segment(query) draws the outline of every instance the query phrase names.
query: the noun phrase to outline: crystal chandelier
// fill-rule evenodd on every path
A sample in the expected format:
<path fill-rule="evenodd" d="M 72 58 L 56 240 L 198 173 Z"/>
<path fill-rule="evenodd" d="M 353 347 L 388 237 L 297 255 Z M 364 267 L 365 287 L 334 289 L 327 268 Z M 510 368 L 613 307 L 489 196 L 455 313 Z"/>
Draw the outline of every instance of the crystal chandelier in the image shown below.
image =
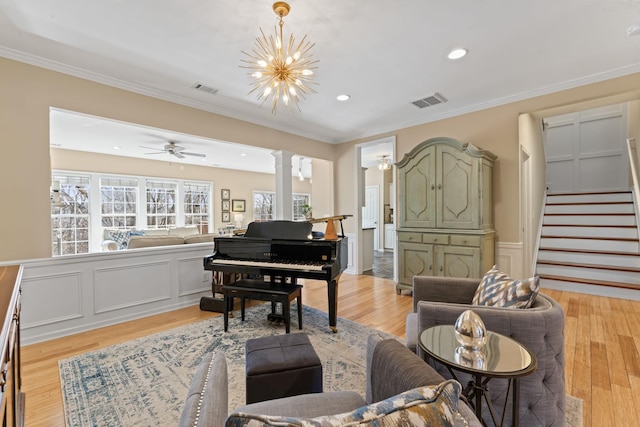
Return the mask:
<path fill-rule="evenodd" d="M 249 65 L 241 65 L 241 67 L 251 70 L 248 74 L 255 79 L 251 84 L 253 88 L 249 93 L 258 92 L 258 100 L 262 99 L 262 104 L 271 99 L 272 113 L 275 114 L 280 99 L 288 107 L 295 105 L 300 112 L 298 101 L 305 98 L 308 93 L 318 93 L 308 85 L 317 84 L 312 81 L 313 72 L 318 61 L 312 59 L 311 49 L 315 44 L 307 41 L 307 34 L 297 45 L 291 33 L 287 45 L 283 45 L 283 17 L 288 15 L 291 7 L 285 2 L 275 2 L 272 7 L 274 11 L 279 17 L 279 26 L 275 30 L 275 36 L 267 37 L 260 28 L 261 37 L 256 38 L 256 42 L 250 53 L 241 52 L 250 58 L 241 61 Z"/>

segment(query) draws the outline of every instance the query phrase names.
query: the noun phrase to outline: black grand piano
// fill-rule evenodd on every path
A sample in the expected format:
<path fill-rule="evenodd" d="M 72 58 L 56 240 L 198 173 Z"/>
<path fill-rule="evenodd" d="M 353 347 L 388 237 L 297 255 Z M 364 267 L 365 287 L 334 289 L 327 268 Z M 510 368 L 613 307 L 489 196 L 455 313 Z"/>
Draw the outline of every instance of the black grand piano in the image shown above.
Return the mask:
<path fill-rule="evenodd" d="M 243 235 L 214 238 L 214 253 L 204 258 L 204 269 L 216 272 L 288 278 L 295 284 L 298 278 L 321 280 L 326 281 L 328 286 L 328 297 L 329 325 L 332 332 L 337 332 L 337 287 L 339 277 L 346 268 L 348 259 L 347 238 L 343 235 L 333 240 L 322 238 L 314 238 L 312 222 L 299 222 L 279 220 L 266 222 L 251 222 Z"/>

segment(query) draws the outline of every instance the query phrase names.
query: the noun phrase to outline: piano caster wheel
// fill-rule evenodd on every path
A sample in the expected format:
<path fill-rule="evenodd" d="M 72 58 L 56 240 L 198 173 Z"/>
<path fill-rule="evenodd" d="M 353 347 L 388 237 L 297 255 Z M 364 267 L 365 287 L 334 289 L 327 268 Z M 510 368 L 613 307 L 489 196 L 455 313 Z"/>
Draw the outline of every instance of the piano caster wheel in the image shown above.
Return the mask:
<path fill-rule="evenodd" d="M 330 326 L 330 328 L 333 333 L 337 333 L 338 332 L 337 327 L 333 326 Z"/>

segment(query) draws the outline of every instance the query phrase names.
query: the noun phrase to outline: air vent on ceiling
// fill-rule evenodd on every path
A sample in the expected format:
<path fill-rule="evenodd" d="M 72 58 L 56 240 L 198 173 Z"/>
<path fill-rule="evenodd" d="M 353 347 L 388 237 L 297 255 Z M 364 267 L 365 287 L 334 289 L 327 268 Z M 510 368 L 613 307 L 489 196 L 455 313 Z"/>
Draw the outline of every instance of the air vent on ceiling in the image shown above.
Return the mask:
<path fill-rule="evenodd" d="M 443 103 L 447 101 L 443 96 L 437 93 L 434 93 L 433 95 L 414 101 L 411 103 L 420 108 L 423 108 L 438 104 Z"/>
<path fill-rule="evenodd" d="M 214 88 L 196 82 L 192 87 L 193 88 L 207 93 L 214 94 L 218 92 L 218 90 Z"/>

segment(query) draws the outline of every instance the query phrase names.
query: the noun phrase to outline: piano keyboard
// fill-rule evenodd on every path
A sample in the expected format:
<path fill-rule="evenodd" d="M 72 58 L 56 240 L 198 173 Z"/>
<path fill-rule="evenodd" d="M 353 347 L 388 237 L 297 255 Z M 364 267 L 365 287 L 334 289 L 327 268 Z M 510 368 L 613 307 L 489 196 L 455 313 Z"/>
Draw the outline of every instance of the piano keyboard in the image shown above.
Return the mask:
<path fill-rule="evenodd" d="M 279 268 L 310 271 L 322 271 L 324 264 L 317 264 L 291 263 L 275 261 L 259 261 L 249 260 L 227 259 L 215 259 L 210 261 L 211 264 L 230 265 L 239 265 L 251 267 L 258 267 Z"/>

